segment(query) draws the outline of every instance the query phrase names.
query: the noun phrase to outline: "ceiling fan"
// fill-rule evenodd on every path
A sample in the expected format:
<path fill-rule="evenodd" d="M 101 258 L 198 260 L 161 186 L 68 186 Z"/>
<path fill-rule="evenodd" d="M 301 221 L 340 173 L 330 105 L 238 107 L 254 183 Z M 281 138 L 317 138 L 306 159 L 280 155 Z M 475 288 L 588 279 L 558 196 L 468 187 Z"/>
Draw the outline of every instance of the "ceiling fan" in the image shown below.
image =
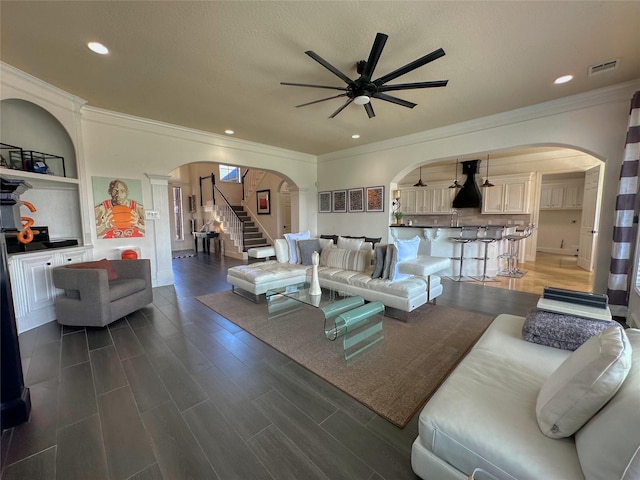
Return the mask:
<path fill-rule="evenodd" d="M 388 37 L 385 33 L 377 33 L 376 37 L 369 55 L 368 60 L 357 61 L 357 73 L 361 76 L 353 80 L 311 50 L 304 52 L 309 56 L 346 83 L 346 87 L 339 87 L 323 85 L 281 82 L 282 85 L 340 90 L 344 93 L 295 106 L 302 107 L 329 100 L 342 97 L 347 97 L 347 101 L 336 110 L 329 118 L 333 118 L 352 103 L 363 105 L 369 118 L 376 117 L 371 102 L 372 97 L 409 108 L 414 108 L 417 104 L 387 94 L 386 92 L 413 89 L 443 87 L 447 85 L 448 80 L 421 82 L 387 85 L 388 82 L 393 80 L 445 55 L 444 49 L 440 48 L 391 72 L 372 81 L 373 73 L 379 60 Z"/>

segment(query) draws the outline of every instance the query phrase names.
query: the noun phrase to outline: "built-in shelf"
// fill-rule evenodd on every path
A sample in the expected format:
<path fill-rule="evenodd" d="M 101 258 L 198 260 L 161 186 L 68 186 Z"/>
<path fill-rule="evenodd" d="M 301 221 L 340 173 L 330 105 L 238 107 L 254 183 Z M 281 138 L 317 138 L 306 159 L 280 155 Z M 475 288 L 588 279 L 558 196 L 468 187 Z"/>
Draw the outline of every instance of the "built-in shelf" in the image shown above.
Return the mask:
<path fill-rule="evenodd" d="M 73 178 L 56 176 L 54 175 L 34 173 L 0 167 L 0 175 L 10 178 L 25 180 L 33 186 L 39 185 L 44 183 L 49 184 L 53 183 L 78 185 L 80 180 Z"/>

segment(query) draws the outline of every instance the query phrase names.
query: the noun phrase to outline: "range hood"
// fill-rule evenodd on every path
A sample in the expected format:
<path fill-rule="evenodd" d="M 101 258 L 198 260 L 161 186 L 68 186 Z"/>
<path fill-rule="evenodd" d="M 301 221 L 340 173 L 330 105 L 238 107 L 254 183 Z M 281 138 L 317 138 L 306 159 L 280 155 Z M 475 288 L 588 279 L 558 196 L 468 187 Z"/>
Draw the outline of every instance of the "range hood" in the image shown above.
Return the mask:
<path fill-rule="evenodd" d="M 453 208 L 480 208 L 482 203 L 482 195 L 474 176 L 477 174 L 480 160 L 462 161 L 462 173 L 467 176 L 467 177 L 462 187 L 455 197 L 452 204 Z"/>

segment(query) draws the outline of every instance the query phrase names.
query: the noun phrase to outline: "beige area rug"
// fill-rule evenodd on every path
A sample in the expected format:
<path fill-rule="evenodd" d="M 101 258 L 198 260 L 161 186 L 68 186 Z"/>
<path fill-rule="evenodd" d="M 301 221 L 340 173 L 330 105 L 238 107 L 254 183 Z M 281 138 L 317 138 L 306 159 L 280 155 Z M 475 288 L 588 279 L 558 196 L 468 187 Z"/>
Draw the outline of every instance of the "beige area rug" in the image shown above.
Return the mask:
<path fill-rule="evenodd" d="M 268 320 L 266 304 L 256 304 L 229 291 L 197 297 L 199 301 L 340 389 L 402 429 L 464 356 L 492 321 L 490 317 L 436 305 L 424 305 L 412 313 L 412 320 L 407 323 L 389 318 L 383 320 L 384 339 L 346 364 L 343 354 L 343 344 L 340 338 L 332 343 L 324 335 L 324 318 L 319 310 L 308 306 L 293 313 Z"/>

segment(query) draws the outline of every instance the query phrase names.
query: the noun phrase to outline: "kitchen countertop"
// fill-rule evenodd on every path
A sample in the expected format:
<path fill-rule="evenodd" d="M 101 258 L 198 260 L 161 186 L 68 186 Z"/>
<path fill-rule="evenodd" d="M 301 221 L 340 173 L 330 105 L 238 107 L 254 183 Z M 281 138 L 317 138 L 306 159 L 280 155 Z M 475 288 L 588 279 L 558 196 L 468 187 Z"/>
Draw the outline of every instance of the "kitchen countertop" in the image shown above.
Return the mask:
<path fill-rule="evenodd" d="M 517 227 L 519 226 L 514 224 L 510 225 L 502 225 L 496 224 L 476 225 L 472 224 L 464 225 L 459 225 L 455 227 L 450 226 L 445 224 L 441 225 L 404 225 L 406 224 L 399 225 L 390 225 L 391 228 L 461 228 L 465 227 L 478 228 L 495 227 L 502 228 L 506 228 Z"/>

